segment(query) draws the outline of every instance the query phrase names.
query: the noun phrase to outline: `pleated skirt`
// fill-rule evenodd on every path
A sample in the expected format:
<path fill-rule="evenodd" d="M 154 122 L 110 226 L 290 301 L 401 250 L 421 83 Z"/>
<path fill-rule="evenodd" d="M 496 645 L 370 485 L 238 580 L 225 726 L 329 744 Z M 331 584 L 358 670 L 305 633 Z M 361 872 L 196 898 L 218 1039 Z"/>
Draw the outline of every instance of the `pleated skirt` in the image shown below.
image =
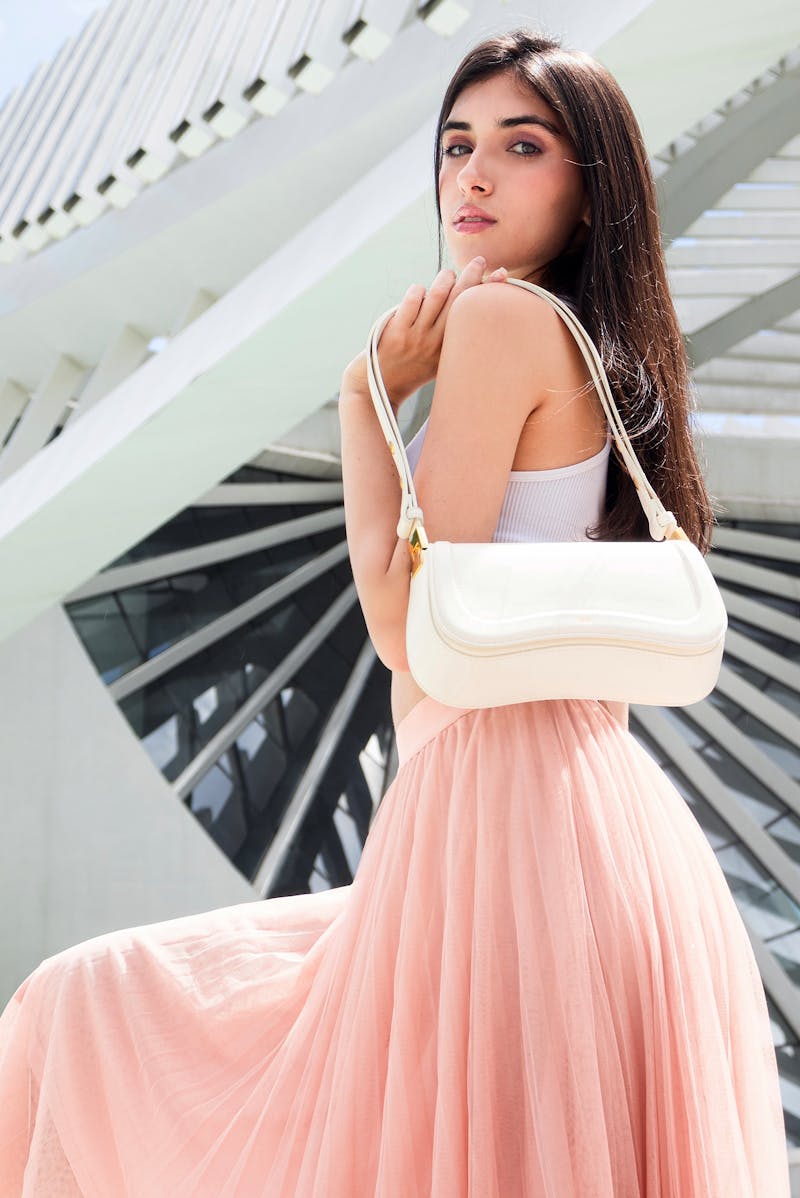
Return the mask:
<path fill-rule="evenodd" d="M 100 935 L 50 957 L 23 981 L 0 1017 L 0 1193 L 6 1198 L 445 1198 L 789 1198 L 788 1162 L 778 1076 L 765 995 L 748 936 L 717 859 L 688 805 L 648 752 L 595 701 L 556 700 L 480 710 L 450 708 L 425 697 L 397 727 L 400 766 L 374 817 L 353 884 L 318 893 L 243 904 Z"/>

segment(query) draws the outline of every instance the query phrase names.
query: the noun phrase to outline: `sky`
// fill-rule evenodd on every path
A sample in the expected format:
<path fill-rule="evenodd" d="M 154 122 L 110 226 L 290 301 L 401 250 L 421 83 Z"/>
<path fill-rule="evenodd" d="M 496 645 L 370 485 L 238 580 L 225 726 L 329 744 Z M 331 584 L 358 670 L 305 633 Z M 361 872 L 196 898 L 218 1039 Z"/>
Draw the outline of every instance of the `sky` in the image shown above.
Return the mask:
<path fill-rule="evenodd" d="M 107 7 L 108 0 L 0 0 L 0 105 L 15 86 L 26 81 L 40 62 L 50 60 L 67 38 L 78 32 L 95 9 Z"/>

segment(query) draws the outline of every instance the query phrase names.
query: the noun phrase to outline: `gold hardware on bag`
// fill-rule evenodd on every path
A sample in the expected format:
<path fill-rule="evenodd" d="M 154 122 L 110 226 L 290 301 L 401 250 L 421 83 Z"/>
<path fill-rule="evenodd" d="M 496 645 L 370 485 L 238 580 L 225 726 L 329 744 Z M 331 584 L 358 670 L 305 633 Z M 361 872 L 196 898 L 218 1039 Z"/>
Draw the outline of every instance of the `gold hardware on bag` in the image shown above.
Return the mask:
<path fill-rule="evenodd" d="M 691 540 L 678 524 L 673 531 L 668 534 L 666 539 Z"/>
<path fill-rule="evenodd" d="M 412 566 L 411 573 L 412 578 L 416 575 L 422 564 L 422 551 L 428 547 L 428 542 L 421 525 L 415 524 L 408 539 L 408 543 Z"/>

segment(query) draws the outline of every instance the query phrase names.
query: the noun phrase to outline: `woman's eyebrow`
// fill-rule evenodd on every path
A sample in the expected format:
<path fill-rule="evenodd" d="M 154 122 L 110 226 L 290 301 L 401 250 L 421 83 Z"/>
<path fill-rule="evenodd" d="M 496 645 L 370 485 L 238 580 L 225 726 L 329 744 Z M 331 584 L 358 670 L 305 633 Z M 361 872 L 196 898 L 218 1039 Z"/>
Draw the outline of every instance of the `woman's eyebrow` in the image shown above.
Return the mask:
<path fill-rule="evenodd" d="M 496 120 L 495 125 L 499 128 L 508 128 L 526 124 L 532 124 L 541 126 L 557 137 L 563 136 L 562 131 L 545 118 L 535 114 L 528 114 Z M 443 133 L 450 129 L 465 131 L 471 131 L 471 125 L 466 121 L 448 120 L 443 126 L 441 132 Z"/>

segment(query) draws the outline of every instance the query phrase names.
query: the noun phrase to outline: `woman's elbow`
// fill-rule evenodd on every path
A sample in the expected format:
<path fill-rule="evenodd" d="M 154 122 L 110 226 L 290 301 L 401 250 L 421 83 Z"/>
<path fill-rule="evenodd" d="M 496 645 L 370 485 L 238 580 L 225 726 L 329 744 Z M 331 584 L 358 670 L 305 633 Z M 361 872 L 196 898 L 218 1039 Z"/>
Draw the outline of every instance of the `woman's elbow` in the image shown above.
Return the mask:
<path fill-rule="evenodd" d="M 409 668 L 406 651 L 405 638 L 405 628 L 400 635 L 396 627 L 389 627 L 377 628 L 368 626 L 369 636 L 376 654 L 386 668 L 393 672 L 407 672 Z"/>
<path fill-rule="evenodd" d="M 358 593 L 369 636 L 376 653 L 383 664 L 391 671 L 409 671 L 406 653 L 406 624 L 408 608 L 408 568 L 406 562 L 401 558 L 402 569 L 396 569 L 388 574 L 359 579 Z"/>

